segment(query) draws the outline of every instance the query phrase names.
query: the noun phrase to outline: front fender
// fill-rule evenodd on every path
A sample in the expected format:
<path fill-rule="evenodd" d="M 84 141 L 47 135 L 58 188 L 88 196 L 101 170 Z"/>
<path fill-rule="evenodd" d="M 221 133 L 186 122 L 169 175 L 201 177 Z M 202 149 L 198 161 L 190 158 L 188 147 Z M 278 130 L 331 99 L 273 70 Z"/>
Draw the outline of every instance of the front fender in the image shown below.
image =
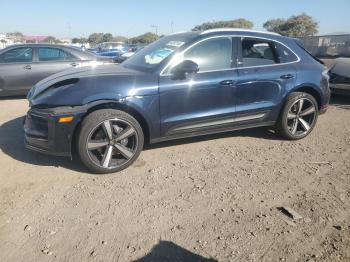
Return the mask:
<path fill-rule="evenodd" d="M 54 83 L 32 99 L 30 99 L 31 105 L 49 105 L 50 107 L 61 106 L 75 106 L 84 105 L 99 100 L 115 100 L 117 101 L 123 98 L 131 96 L 149 96 L 158 94 L 158 81 L 156 76 L 152 74 L 133 76 L 124 75 L 120 76 L 111 75 L 105 76 L 96 76 L 80 78 L 80 79 L 72 84 L 68 84 L 56 87 Z"/>

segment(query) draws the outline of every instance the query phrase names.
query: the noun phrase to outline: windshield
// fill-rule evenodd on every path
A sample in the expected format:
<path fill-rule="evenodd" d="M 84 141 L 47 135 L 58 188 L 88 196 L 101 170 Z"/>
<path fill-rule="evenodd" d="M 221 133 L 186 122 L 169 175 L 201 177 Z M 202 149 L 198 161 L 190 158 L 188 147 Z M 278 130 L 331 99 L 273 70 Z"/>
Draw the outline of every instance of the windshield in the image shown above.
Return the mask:
<path fill-rule="evenodd" d="M 189 33 L 185 33 L 167 36 L 147 46 L 134 54 L 134 55 L 121 64 L 125 67 L 147 72 L 151 72 L 165 59 L 171 55 L 175 51 L 189 41 L 196 37 L 198 33 L 193 32 Z"/>

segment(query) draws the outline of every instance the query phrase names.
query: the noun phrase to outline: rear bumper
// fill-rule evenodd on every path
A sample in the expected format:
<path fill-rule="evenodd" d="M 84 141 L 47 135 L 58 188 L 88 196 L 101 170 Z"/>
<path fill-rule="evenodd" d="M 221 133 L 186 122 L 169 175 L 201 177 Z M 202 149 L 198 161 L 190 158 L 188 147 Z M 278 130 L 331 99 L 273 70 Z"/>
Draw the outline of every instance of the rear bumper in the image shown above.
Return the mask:
<path fill-rule="evenodd" d="M 26 147 L 31 150 L 46 154 L 58 156 L 71 156 L 71 147 L 75 129 L 83 114 L 84 110 L 80 111 L 79 110 L 69 111 L 70 110 L 65 111 L 57 108 L 55 109 L 31 109 L 27 114 L 23 121 L 24 133 L 24 142 Z M 74 116 L 74 120 L 69 123 L 59 123 L 58 120 L 60 116 Z"/>

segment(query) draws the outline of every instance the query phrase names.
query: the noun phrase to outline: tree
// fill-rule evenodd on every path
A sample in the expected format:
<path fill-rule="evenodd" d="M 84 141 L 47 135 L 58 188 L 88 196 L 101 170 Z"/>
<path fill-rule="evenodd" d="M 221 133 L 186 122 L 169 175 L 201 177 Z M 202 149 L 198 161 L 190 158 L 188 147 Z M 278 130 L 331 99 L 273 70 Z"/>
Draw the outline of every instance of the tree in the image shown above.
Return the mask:
<path fill-rule="evenodd" d="M 299 15 L 290 17 L 287 20 L 283 19 L 275 19 L 265 22 L 263 26 L 266 30 L 278 33 L 285 36 L 294 37 L 303 37 L 310 36 L 314 35 L 318 33 L 318 23 L 311 17 L 304 13 Z"/>
<path fill-rule="evenodd" d="M 275 19 L 269 20 L 266 22 L 265 22 L 263 26 L 267 31 L 279 33 L 280 34 L 284 34 L 281 31 L 282 26 L 287 22 L 285 21 L 287 20 L 278 18 L 279 19 Z"/>
<path fill-rule="evenodd" d="M 42 41 L 44 42 L 53 44 L 57 44 L 62 43 L 60 40 L 52 36 L 49 36 Z"/>
<path fill-rule="evenodd" d="M 73 44 L 86 44 L 88 41 L 88 39 L 83 37 L 79 38 L 73 38 L 72 41 Z"/>
<path fill-rule="evenodd" d="M 20 32 L 10 32 L 6 34 L 6 37 L 13 41 L 14 42 L 22 42 L 24 37 L 22 33 Z"/>
<path fill-rule="evenodd" d="M 200 25 L 195 26 L 192 30 L 193 31 L 201 31 L 210 29 L 221 28 L 241 28 L 250 29 L 254 26 L 253 22 L 250 21 L 243 18 L 240 18 L 235 20 L 223 21 L 207 22 Z"/>
<path fill-rule="evenodd" d="M 95 33 L 91 34 L 88 38 L 88 41 L 91 46 L 96 46 L 98 44 L 103 42 L 103 38 L 104 34 L 102 33 Z"/>
<path fill-rule="evenodd" d="M 129 42 L 134 44 L 138 43 L 147 44 L 155 41 L 159 39 L 159 36 L 153 33 L 149 32 L 146 33 L 141 35 L 133 38 L 129 39 Z"/>
<path fill-rule="evenodd" d="M 104 34 L 102 38 L 102 42 L 112 42 L 113 40 L 113 35 L 111 33 L 108 33 Z"/>

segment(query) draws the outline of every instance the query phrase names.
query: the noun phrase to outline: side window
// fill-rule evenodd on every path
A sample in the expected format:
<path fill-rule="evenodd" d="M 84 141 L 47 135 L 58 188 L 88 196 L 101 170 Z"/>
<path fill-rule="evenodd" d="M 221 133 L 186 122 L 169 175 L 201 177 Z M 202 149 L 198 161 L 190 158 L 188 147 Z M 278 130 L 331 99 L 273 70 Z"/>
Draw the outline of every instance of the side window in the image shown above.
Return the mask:
<path fill-rule="evenodd" d="M 298 60 L 298 58 L 290 49 L 283 45 L 278 43 L 275 43 L 275 44 L 277 51 L 278 59 L 280 63 L 285 63 L 294 62 Z"/>
<path fill-rule="evenodd" d="M 242 57 L 243 67 L 269 65 L 278 63 L 274 44 L 270 41 L 257 39 L 244 38 L 242 41 Z"/>
<path fill-rule="evenodd" d="M 22 47 L 20 48 L 18 48 L 12 49 L 0 55 L 0 63 L 28 63 L 32 62 L 33 54 L 33 50 L 32 48 Z"/>
<path fill-rule="evenodd" d="M 61 49 L 48 47 L 41 47 L 43 48 L 38 48 L 38 57 L 39 61 L 67 61 L 72 60 L 75 58 L 70 54 Z"/>
<path fill-rule="evenodd" d="M 215 38 L 203 41 L 197 44 L 184 53 L 183 58 L 185 60 L 191 60 L 199 65 L 199 72 L 204 71 L 209 71 L 216 70 L 227 69 L 231 68 L 232 52 L 232 39 L 225 37 L 218 37 L 220 38 Z"/>

